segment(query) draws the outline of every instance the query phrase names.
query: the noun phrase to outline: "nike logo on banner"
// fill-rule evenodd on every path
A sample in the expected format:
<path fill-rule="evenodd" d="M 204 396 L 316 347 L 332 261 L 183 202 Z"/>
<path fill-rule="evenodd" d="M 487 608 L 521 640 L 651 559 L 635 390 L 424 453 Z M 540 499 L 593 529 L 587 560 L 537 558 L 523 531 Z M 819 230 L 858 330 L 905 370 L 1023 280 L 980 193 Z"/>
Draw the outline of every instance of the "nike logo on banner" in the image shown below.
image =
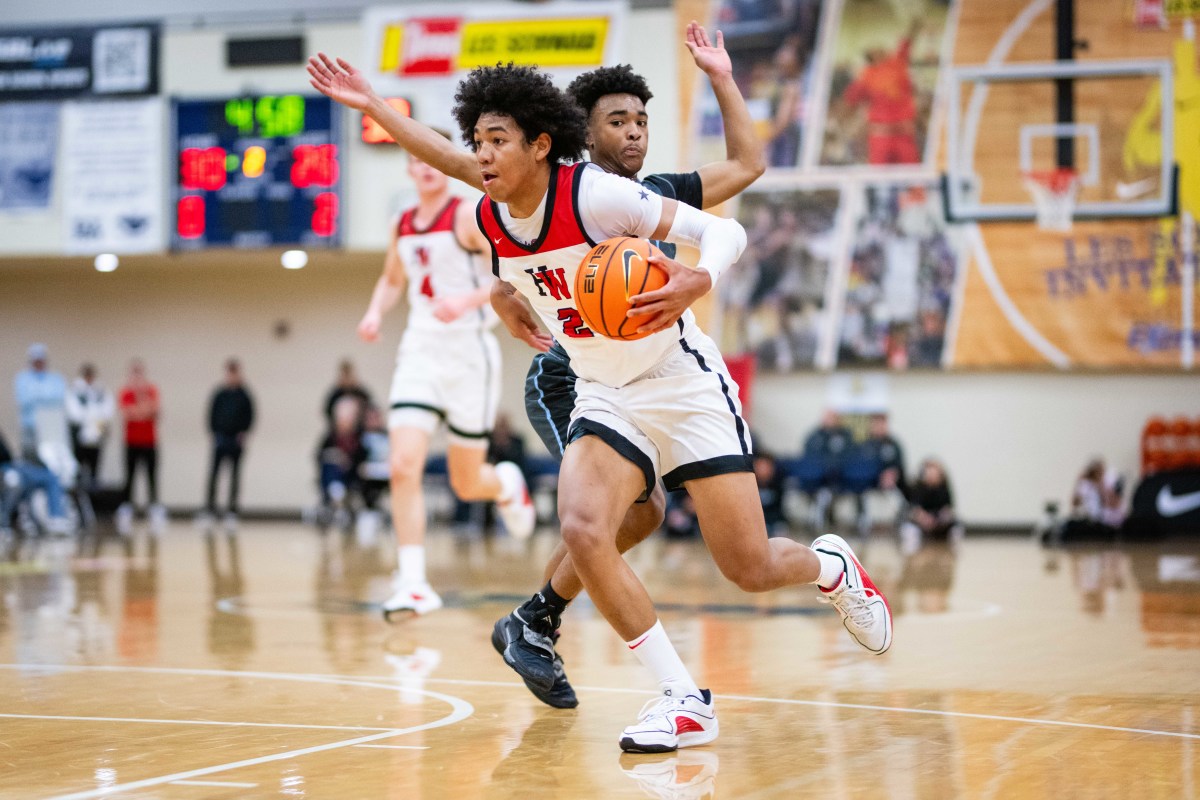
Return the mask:
<path fill-rule="evenodd" d="M 1170 486 L 1163 486 L 1156 497 L 1156 509 L 1161 516 L 1168 517 L 1178 516 L 1196 509 L 1200 508 L 1200 490 L 1180 495 L 1173 495 Z"/>

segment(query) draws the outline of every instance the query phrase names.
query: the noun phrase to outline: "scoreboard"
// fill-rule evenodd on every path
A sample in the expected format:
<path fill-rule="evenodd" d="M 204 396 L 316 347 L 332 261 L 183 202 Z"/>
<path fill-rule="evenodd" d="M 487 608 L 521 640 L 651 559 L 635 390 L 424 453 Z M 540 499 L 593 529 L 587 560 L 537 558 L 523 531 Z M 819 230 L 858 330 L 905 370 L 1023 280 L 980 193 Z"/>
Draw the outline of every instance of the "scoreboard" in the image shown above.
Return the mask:
<path fill-rule="evenodd" d="M 340 203 L 339 120 L 337 105 L 327 98 L 296 95 L 267 95 L 216 100 L 173 100 L 175 181 L 174 196 L 175 223 L 172 244 L 178 250 L 210 247 L 260 248 L 278 245 L 335 246 L 340 243 L 339 208 Z"/>

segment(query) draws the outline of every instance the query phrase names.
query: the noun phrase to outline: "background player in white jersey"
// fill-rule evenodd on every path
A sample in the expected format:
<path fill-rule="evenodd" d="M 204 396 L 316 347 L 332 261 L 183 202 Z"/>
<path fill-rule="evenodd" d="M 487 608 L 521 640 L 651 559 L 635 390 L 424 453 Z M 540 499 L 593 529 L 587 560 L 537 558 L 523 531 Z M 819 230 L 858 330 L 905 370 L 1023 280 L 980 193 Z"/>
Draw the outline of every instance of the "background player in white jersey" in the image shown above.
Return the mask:
<path fill-rule="evenodd" d="M 668 489 L 685 488 L 694 500 L 703 536 L 721 572 L 746 591 L 764 591 L 790 585 L 817 583 L 857 642 L 875 653 L 891 646 L 891 611 L 843 540 L 830 534 L 816 539 L 813 550 L 785 538 L 768 539 L 750 459 L 750 444 L 733 383 L 713 342 L 696 326 L 687 302 L 670 289 L 670 278 L 690 268 L 669 258 L 660 265 L 668 272 L 668 286 L 633 299 L 651 313 L 675 320 L 673 325 L 636 342 L 618 342 L 595 336 L 583 326 L 569 294 L 580 260 L 593 242 L 623 234 L 694 245 L 700 248 L 699 267 L 711 282 L 735 261 L 746 241 L 740 225 L 659 197 L 630 181 L 582 164 L 565 165 L 582 151 L 587 130 L 580 110 L 537 69 L 510 66 L 476 69 L 459 85 L 454 112 L 463 134 L 473 145 L 480 182 L 488 196 L 478 205 L 478 222 L 493 244 L 493 272 L 517 287 L 548 327 L 561 334 L 577 375 L 577 402 L 560 475 L 559 513 L 569 558 L 597 608 L 659 683 L 663 694 L 643 707 L 637 722 L 621 732 L 620 746 L 630 752 L 658 752 L 711 742 L 719 733 L 711 692 L 698 688 L 671 643 L 641 582 L 621 557 L 615 537 L 629 504 L 649 493 L 660 473 Z M 408 124 L 371 90 L 369 82 L 348 63 L 321 54 L 308 65 L 314 87 L 336 100 L 370 115 L 396 138 Z M 434 144 L 432 137 L 420 134 L 416 145 Z M 417 151 L 423 157 L 437 159 L 439 150 Z"/>
<path fill-rule="evenodd" d="M 383 603 L 385 619 L 398 612 L 425 613 L 439 608 L 443 602 L 426 580 L 424 547 L 426 520 L 422 481 L 431 436 L 443 420 L 448 428 L 447 464 L 451 488 L 464 501 L 494 500 L 509 533 L 524 538 L 532 532 L 535 517 L 522 474 L 515 464 L 505 462 L 492 466 L 484 461 L 499 398 L 500 350 L 491 329 L 497 320 L 487 303 L 491 280 L 481 256 L 490 246 L 474 222 L 474 205 L 450 193 L 448 177 L 411 154 L 407 166 L 418 192 L 418 204 L 402 213 L 393 227 L 383 269 L 357 331 L 364 341 L 378 341 L 383 316 L 396 305 L 406 285 L 409 311 L 391 389 L 388 422 L 390 445 L 390 492 L 393 522 L 398 544 L 398 570 L 394 594 Z"/>

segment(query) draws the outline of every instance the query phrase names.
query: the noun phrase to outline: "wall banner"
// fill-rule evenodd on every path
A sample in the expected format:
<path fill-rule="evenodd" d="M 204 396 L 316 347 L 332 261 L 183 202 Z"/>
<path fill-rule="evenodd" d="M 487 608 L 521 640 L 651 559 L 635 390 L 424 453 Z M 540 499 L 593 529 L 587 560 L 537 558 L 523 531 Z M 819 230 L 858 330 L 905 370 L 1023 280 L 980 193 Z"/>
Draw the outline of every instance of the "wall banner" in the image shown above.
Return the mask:
<path fill-rule="evenodd" d="M 153 22 L 101 27 L 41 28 L 0 30 L 0 100 L 26 100 L 63 99 L 90 95 L 103 96 L 151 95 L 158 93 L 160 27 Z"/>
<path fill-rule="evenodd" d="M 412 114 L 423 123 L 454 129 L 449 115 L 456 84 L 470 69 L 504 63 L 536 66 L 552 74 L 560 87 L 587 70 L 616 62 L 627 7 L 621 2 L 551 2 L 547 3 L 438 4 L 434 13 L 410 6 L 368 8 L 364 13 L 363 22 L 367 50 L 362 65 L 377 90 L 384 94 L 401 94 L 412 100 Z"/>
<path fill-rule="evenodd" d="M 141 253 L 165 249 L 163 218 L 163 137 L 164 127 L 162 102 L 157 97 L 140 100 L 66 103 L 63 110 L 64 250 L 72 254 L 91 254 L 100 252 Z"/>

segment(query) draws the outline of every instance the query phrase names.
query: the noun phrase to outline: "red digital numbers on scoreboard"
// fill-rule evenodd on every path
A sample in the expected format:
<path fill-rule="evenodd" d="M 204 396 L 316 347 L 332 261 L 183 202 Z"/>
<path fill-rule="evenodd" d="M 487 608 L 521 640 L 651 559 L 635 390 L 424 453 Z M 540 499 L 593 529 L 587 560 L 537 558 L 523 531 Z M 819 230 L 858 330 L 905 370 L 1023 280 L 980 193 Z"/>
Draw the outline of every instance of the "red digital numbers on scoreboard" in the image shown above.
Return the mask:
<path fill-rule="evenodd" d="M 338 197 L 334 192 L 324 192 L 314 197 L 314 209 L 312 217 L 311 226 L 314 233 L 319 236 L 326 237 L 333 236 L 337 231 Z"/>
<path fill-rule="evenodd" d="M 177 204 L 177 233 L 179 237 L 186 239 L 198 238 L 204 234 L 206 229 L 205 216 L 205 202 L 203 197 L 194 195 L 180 198 Z"/>
<path fill-rule="evenodd" d="M 331 186 L 337 181 L 339 168 L 337 157 L 337 146 L 332 144 L 322 145 L 300 145 L 293 149 L 293 162 L 291 170 L 291 183 L 298 188 L 307 188 L 311 186 Z"/>
<path fill-rule="evenodd" d="M 226 184 L 226 151 L 218 146 L 208 148 L 186 148 L 180 154 L 181 185 L 187 189 L 216 191 Z"/>

